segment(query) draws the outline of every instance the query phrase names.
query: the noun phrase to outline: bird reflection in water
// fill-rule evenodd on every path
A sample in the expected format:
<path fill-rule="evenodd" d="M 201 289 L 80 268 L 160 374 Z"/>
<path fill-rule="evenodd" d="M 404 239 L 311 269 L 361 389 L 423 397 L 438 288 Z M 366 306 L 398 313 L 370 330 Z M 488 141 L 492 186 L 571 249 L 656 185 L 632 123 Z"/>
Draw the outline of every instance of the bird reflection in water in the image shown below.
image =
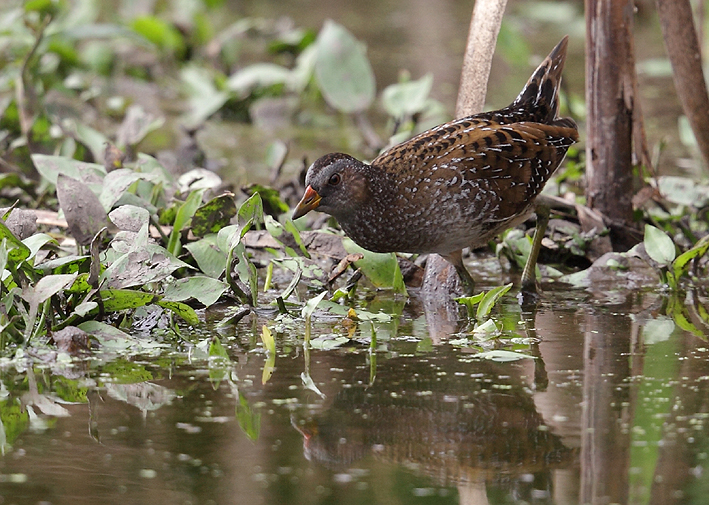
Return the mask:
<path fill-rule="evenodd" d="M 392 464 L 405 465 L 445 486 L 457 485 L 461 497 L 485 493 L 485 483 L 495 483 L 507 488 L 517 486 L 522 476 L 535 475 L 534 486 L 550 487 L 552 469 L 577 466 L 578 452 L 565 446 L 561 438 L 550 431 L 535 407 L 533 394 L 523 376 L 522 367 L 467 359 L 451 346 L 429 361 L 418 357 L 396 357 L 379 364 L 375 384 L 368 385 L 366 370 L 357 369 L 348 387 L 341 389 L 324 412 L 306 420 L 293 417 L 292 424 L 304 436 L 304 452 L 307 459 L 333 470 L 343 470 L 360 460 L 370 457 Z"/>

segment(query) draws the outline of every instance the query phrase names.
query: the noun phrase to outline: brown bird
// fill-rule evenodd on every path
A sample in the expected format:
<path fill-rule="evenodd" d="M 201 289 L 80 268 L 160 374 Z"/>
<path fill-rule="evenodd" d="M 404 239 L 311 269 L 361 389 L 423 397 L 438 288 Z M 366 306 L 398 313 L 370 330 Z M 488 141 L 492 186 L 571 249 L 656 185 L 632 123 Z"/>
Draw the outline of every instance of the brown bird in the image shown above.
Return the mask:
<path fill-rule="evenodd" d="M 453 264 L 467 287 L 472 290 L 472 279 L 462 262 L 462 248 L 479 247 L 501 232 L 522 222 L 533 212 L 535 199 L 563 159 L 569 146 L 578 140 L 577 126 L 571 118 L 558 118 L 558 94 L 568 41 L 566 36 L 535 71 L 516 99 L 506 108 L 465 117 L 432 128 L 384 152 L 368 165 L 346 154 L 334 153 L 321 157 L 309 167 L 306 177 L 306 190 L 293 215 L 294 220 L 316 208 L 335 217 L 346 234 L 361 247 L 376 252 L 437 253 Z"/>

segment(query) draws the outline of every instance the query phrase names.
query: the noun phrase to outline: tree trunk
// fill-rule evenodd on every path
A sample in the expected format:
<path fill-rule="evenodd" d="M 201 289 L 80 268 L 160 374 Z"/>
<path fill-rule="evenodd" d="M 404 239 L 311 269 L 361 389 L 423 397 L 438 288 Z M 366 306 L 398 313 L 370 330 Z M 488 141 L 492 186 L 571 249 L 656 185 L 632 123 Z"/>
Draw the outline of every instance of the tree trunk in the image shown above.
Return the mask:
<path fill-rule="evenodd" d="M 626 249 L 633 245 L 633 239 L 625 231 L 632 226 L 632 169 L 633 85 L 634 71 L 632 49 L 633 3 L 629 0 L 586 0 L 586 99 L 588 111 L 587 118 L 587 200 L 590 207 L 601 212 L 608 219 L 615 248 Z"/>
<path fill-rule="evenodd" d="M 657 7 L 666 48 L 673 68 L 673 76 L 677 93 L 696 138 L 699 149 L 705 161 L 709 164 L 709 98 L 702 69 L 702 61 L 697 32 L 695 28 L 691 6 L 689 0 L 656 0 Z"/>

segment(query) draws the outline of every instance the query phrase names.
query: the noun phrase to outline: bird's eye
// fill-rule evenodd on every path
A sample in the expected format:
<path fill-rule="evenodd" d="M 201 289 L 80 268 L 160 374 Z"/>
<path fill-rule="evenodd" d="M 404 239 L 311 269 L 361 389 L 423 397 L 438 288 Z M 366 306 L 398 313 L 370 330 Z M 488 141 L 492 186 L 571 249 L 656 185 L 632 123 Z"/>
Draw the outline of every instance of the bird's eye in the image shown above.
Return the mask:
<path fill-rule="evenodd" d="M 341 180 L 341 178 L 340 174 L 336 173 L 332 175 L 331 175 L 328 181 L 328 184 L 332 186 L 336 186 L 340 184 Z"/>

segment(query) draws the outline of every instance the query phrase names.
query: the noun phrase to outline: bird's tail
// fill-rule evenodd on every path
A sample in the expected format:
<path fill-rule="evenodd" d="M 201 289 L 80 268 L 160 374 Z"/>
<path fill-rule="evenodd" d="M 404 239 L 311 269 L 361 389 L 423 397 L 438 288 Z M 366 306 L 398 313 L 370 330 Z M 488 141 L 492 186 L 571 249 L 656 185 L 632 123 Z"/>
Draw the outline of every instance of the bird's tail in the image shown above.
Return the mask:
<path fill-rule="evenodd" d="M 568 36 L 565 36 L 542 62 L 531 76 L 525 86 L 509 108 L 514 109 L 524 109 L 533 114 L 538 122 L 553 123 L 558 113 L 559 99 L 558 92 L 561 81 L 561 76 L 564 65 L 568 43 Z"/>

